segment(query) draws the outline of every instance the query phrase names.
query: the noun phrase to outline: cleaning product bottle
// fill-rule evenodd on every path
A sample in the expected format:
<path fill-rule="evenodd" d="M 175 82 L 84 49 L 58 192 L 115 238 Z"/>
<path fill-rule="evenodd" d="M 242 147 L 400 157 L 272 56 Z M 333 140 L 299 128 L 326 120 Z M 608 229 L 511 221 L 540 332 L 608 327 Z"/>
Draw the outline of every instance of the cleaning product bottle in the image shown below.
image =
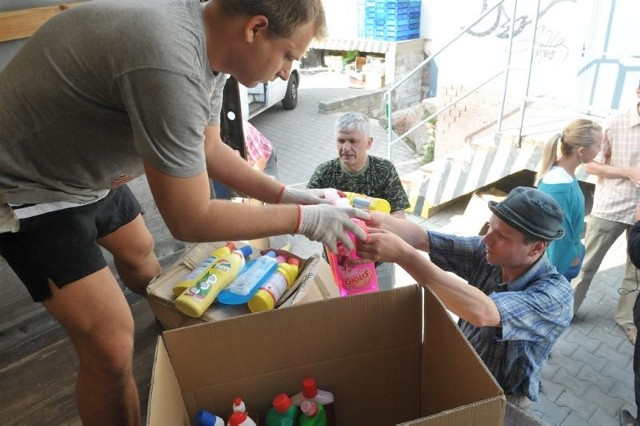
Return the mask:
<path fill-rule="evenodd" d="M 371 197 L 361 194 L 350 192 L 345 192 L 350 202 L 353 207 L 359 208 L 367 210 L 373 210 L 385 213 L 390 213 L 391 209 L 389 202 L 387 200 L 380 198 Z"/>
<path fill-rule="evenodd" d="M 202 409 L 197 412 L 195 419 L 195 426 L 225 426 L 224 420 L 214 414 L 207 411 L 207 410 Z"/>
<path fill-rule="evenodd" d="M 316 402 L 309 400 L 304 400 L 301 405 L 302 414 L 300 417 L 300 426 L 328 426 L 328 424 L 326 416 L 325 411 L 322 405 Z"/>
<path fill-rule="evenodd" d="M 242 412 L 234 412 L 231 416 L 226 426 L 256 426 L 256 422 L 253 421 L 246 413 Z"/>
<path fill-rule="evenodd" d="M 194 285 L 183 292 L 175 301 L 176 308 L 181 312 L 193 318 L 199 318 L 213 302 L 220 291 L 228 285 L 239 273 L 245 263 L 245 258 L 251 254 L 252 250 L 250 246 L 244 246 L 239 249 L 235 250 L 229 254 L 217 259 L 211 266 L 203 277 Z"/>
<path fill-rule="evenodd" d="M 334 397 L 332 392 L 326 390 L 318 389 L 314 377 L 305 377 L 302 382 L 302 390 L 291 397 L 292 403 L 297 406 L 302 408 L 303 401 L 312 401 L 321 405 L 326 421 L 329 426 L 335 426 L 335 420 Z"/>
<path fill-rule="evenodd" d="M 226 242 L 228 243 L 224 246 L 217 248 L 181 281 L 176 284 L 173 288 L 174 297 L 178 297 L 180 295 L 186 290 L 198 282 L 206 273 L 208 268 L 219 258 L 228 254 L 235 249 L 235 244 L 232 242 Z"/>
<path fill-rule="evenodd" d="M 334 280 L 339 289 L 341 297 L 353 294 L 375 292 L 379 290 L 376 271 L 374 262 L 370 262 L 362 264 L 354 264 L 350 259 L 359 259 L 355 248 L 351 251 L 343 244 L 339 241 L 337 244 L 337 254 L 332 253 L 328 248 L 326 251 Z M 359 226 L 366 232 L 366 225 L 362 220 L 355 218 L 350 219 Z M 347 233 L 355 245 L 356 237 L 352 232 Z"/>
<path fill-rule="evenodd" d="M 250 261 L 243 270 L 226 288 L 222 290 L 218 296 L 218 302 L 225 304 L 236 305 L 247 303 L 259 289 L 262 284 L 274 273 L 278 266 L 278 262 L 274 251 L 269 251 L 264 255 Z"/>
<path fill-rule="evenodd" d="M 253 419 L 250 414 L 247 410 L 244 402 L 242 398 L 240 397 L 235 397 L 233 401 L 232 408 L 232 412 L 228 418 L 228 422 L 229 424 L 234 414 L 238 413 L 242 413 L 251 418 L 251 422 Z M 239 419 L 241 417 L 235 416 Z M 246 423 L 247 425 L 248 425 L 252 423 Z M 255 421 L 257 422 L 257 416 Z M 244 425 L 245 423 L 240 423 Z M 252 424 L 257 424 L 258 423 L 254 423 Z"/>
<path fill-rule="evenodd" d="M 296 406 L 292 404 L 290 398 L 284 392 L 274 397 L 271 408 L 267 414 L 265 420 L 266 426 L 280 426 L 284 423 L 282 421 L 286 419 L 291 420 L 291 425 L 296 426 L 299 424 L 299 414 Z"/>
<path fill-rule="evenodd" d="M 289 286 L 293 283 L 299 272 L 299 263 L 298 259 L 292 257 L 285 263 L 281 261 L 275 273 L 271 275 L 249 301 L 248 306 L 251 312 L 259 312 L 274 309 L 275 305 L 285 292 Z"/>

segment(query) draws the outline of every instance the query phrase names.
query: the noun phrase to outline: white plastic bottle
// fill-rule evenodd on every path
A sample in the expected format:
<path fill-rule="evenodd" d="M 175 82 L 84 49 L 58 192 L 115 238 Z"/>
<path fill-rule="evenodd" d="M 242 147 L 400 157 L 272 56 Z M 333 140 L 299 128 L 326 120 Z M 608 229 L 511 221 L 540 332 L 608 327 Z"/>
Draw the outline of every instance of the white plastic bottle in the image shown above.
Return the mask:
<path fill-rule="evenodd" d="M 256 426 L 256 424 L 246 413 L 240 412 L 234 412 L 231 416 L 226 426 Z"/>
<path fill-rule="evenodd" d="M 195 426 L 224 426 L 225 424 L 223 419 L 219 417 L 214 414 L 207 411 L 207 410 L 202 409 L 198 411 L 195 417 Z"/>
<path fill-rule="evenodd" d="M 321 404 L 324 409 L 326 416 L 328 426 L 335 426 L 334 396 L 331 392 L 324 390 L 318 389 L 314 378 L 308 377 L 302 380 L 302 390 L 291 397 L 291 400 L 294 405 L 301 407 L 303 401 L 308 400 Z"/>
<path fill-rule="evenodd" d="M 237 413 L 241 413 L 249 417 L 250 421 L 255 421 L 251 415 L 247 410 L 243 399 L 239 396 L 234 398 L 232 405 L 232 412 L 229 416 L 227 424 L 229 426 L 234 415 L 236 421 L 241 421 L 241 425 L 257 424 L 255 423 L 242 423 L 242 421 L 247 421 L 242 416 L 238 416 Z"/>

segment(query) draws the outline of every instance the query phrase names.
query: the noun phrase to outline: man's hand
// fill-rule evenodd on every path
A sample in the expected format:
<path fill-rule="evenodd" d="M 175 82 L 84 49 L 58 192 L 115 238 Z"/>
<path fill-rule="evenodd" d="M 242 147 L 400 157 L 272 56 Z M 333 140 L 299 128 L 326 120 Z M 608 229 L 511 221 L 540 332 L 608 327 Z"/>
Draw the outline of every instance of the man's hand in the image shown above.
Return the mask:
<path fill-rule="evenodd" d="M 330 204 L 330 201 L 325 199 L 325 189 L 296 189 L 284 186 L 283 187 L 276 202 L 278 204 L 300 204 L 304 205 L 323 204 Z"/>
<path fill-rule="evenodd" d="M 295 232 L 302 234 L 312 240 L 324 243 L 331 252 L 335 253 L 337 249 L 337 241 L 339 240 L 351 250 L 355 247 L 353 243 L 345 231 L 351 231 L 360 240 L 365 240 L 367 237 L 366 232 L 355 223 L 350 220 L 350 218 L 358 218 L 364 220 L 369 220 L 369 214 L 362 210 L 354 208 L 340 208 L 328 205 L 309 205 L 305 206 L 299 206 L 299 212 L 298 225 Z"/>
<path fill-rule="evenodd" d="M 357 252 L 360 257 L 366 260 L 380 262 L 400 263 L 405 259 L 404 254 L 414 249 L 397 235 L 389 231 L 376 228 L 368 228 L 369 234 L 369 238 L 365 241 L 357 242 Z"/>

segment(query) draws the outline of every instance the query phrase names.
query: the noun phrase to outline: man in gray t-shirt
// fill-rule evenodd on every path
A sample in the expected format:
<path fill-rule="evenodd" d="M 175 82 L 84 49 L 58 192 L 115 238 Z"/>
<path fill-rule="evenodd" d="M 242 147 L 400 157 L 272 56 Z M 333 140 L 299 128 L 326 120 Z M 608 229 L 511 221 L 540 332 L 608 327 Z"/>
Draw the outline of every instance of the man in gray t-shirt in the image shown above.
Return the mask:
<path fill-rule="evenodd" d="M 113 254 L 120 278 L 131 290 L 144 295 L 147 282 L 161 271 L 153 250 L 153 240 L 140 215 L 140 206 L 124 183 L 145 173 L 156 204 L 169 230 L 178 239 L 195 242 L 255 238 L 296 232 L 335 248 L 337 239 L 349 243 L 347 229 L 364 238 L 364 233 L 348 219 L 353 216 L 368 219 L 367 213 L 353 209 L 345 211 L 322 204 L 321 191 L 293 190 L 253 169 L 221 141 L 219 117 L 226 75 L 230 74 L 248 88 L 262 81 L 288 78 L 292 62 L 301 58 L 314 36 L 323 36 L 325 24 L 321 0 L 284 0 L 272 3 L 247 0 L 213 0 L 202 5 L 198 0 L 94 0 L 64 12 L 45 23 L 0 73 L 0 253 L 23 281 L 34 300 L 42 303 L 70 334 L 80 357 L 77 400 L 82 423 L 128 424 L 140 422 L 139 404 L 132 372 L 133 326 L 127 303 L 100 250 L 101 245 Z M 209 177 L 248 195 L 274 205 L 257 206 L 210 199 Z"/>

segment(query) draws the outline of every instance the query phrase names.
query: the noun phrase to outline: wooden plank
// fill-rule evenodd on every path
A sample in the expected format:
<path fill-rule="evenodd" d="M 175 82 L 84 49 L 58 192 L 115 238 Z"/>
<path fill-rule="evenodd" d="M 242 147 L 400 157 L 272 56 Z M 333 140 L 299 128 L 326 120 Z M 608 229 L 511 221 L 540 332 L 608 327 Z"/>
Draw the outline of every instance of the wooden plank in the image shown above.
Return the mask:
<path fill-rule="evenodd" d="M 22 39 L 30 37 L 42 25 L 49 19 L 63 11 L 82 4 L 82 2 L 64 3 L 59 5 L 33 8 L 4 12 L 0 13 L 0 42 Z"/>
<path fill-rule="evenodd" d="M 75 386 L 78 364 L 77 355 L 70 339 L 66 337 L 12 363 L 0 362 L 0 401 L 0 417 L 2 424 L 59 424 L 72 425 L 81 424 L 75 402 Z M 162 332 L 162 328 L 156 321 L 146 299 L 130 293 L 127 297 L 135 322 L 135 344 L 133 361 L 134 375 L 138 388 L 141 405 L 141 411 L 143 418 L 147 412 L 148 397 L 156 345 L 158 335 Z"/>

